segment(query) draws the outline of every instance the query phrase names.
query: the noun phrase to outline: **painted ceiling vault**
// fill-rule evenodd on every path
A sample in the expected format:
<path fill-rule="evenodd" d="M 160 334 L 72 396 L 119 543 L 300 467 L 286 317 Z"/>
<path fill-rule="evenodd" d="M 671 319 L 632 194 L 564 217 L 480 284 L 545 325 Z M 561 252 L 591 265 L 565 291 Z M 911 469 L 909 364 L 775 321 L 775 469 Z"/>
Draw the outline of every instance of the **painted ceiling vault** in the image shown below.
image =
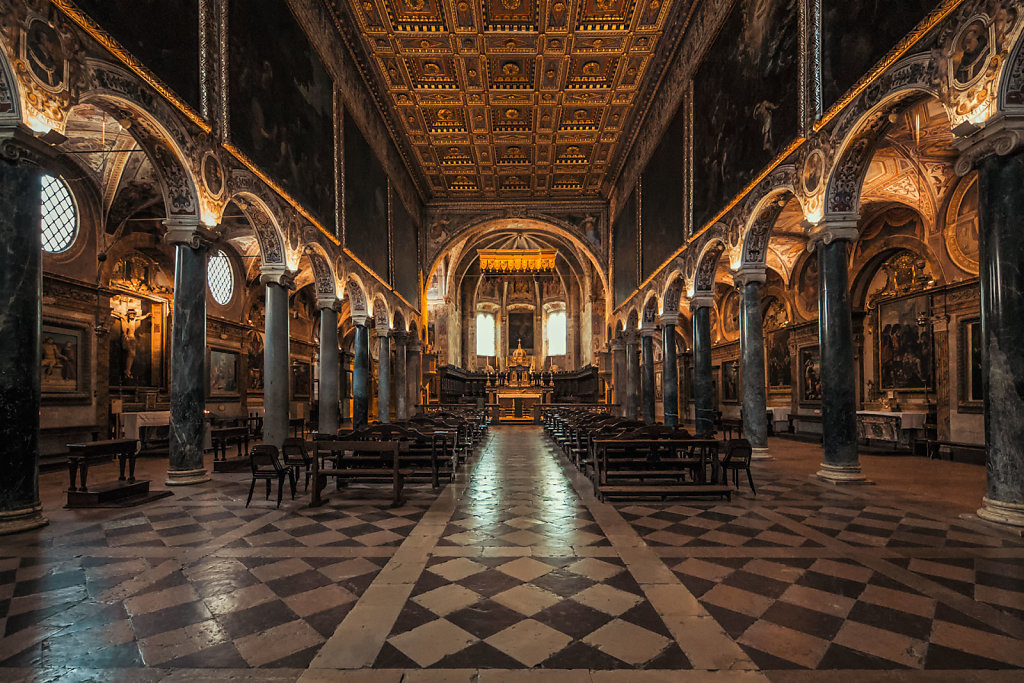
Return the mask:
<path fill-rule="evenodd" d="M 604 194 L 632 132 L 672 50 L 668 44 L 681 34 L 681 22 L 692 0 L 325 0 L 400 146 L 432 199 L 566 198 Z"/>

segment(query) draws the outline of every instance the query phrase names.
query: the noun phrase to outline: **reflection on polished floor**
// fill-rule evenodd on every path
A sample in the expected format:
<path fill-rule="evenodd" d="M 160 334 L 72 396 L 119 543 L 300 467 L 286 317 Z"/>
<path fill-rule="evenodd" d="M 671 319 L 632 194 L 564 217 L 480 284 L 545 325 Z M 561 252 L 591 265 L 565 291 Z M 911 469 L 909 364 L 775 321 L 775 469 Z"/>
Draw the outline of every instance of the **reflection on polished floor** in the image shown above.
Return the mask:
<path fill-rule="evenodd" d="M 1024 680 L 1024 541 L 962 516 L 984 480 L 980 467 L 936 462 L 902 489 L 898 483 L 921 469 L 921 459 L 864 457 L 865 471 L 878 485 L 838 488 L 810 479 L 821 455 L 817 445 L 773 441 L 775 460 L 756 463 L 757 497 L 743 489 L 730 503 L 681 501 L 603 504 L 596 500 L 589 485 L 551 449 L 539 427 L 496 427 L 459 480 L 435 495 L 428 487 L 413 487 L 404 508 L 387 509 L 387 491 L 359 487 L 316 510 L 299 497 L 277 508 L 260 500 L 245 509 L 248 475 L 217 475 L 214 481 L 136 510 L 59 510 L 63 475 L 42 476 L 50 527 L 3 540 L 0 556 L 0 680 L 161 680 L 174 679 L 337 680 L 342 669 L 356 680 L 550 680 L 554 681 L 797 680 Z M 141 463 L 157 477 L 160 461 Z"/>

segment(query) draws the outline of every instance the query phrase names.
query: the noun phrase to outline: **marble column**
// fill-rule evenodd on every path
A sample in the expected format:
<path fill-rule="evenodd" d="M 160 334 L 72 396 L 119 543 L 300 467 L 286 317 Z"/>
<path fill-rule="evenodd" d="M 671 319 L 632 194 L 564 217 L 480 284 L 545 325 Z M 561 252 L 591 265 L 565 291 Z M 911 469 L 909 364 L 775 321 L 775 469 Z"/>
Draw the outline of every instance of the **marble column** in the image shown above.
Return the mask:
<path fill-rule="evenodd" d="M 762 289 L 766 274 L 764 266 L 748 267 L 741 268 L 735 277 L 735 283 L 740 290 L 740 330 L 743 425 L 744 437 L 751 443 L 753 459 L 764 459 L 769 458 L 767 444 L 767 402 L 762 304 Z"/>
<path fill-rule="evenodd" d="M 395 409 L 396 419 L 400 421 L 408 419 L 409 415 L 407 406 L 408 396 L 407 355 L 408 332 L 397 331 L 392 334 L 395 345 L 394 365 Z"/>
<path fill-rule="evenodd" d="M 317 300 L 320 311 L 320 341 L 319 356 L 320 360 L 319 379 L 319 401 L 318 432 L 326 434 L 336 434 L 339 427 L 339 381 L 340 377 L 338 327 L 337 299 L 332 297 Z"/>
<path fill-rule="evenodd" d="M 987 521 L 1024 528 L 1024 377 L 1024 241 L 1021 236 L 1024 225 L 1024 156 L 1019 148 L 1024 132 L 1016 131 L 1015 150 L 1006 131 L 1001 133 L 1005 145 L 1000 147 L 998 137 L 994 145 L 997 151 L 1010 150 L 1004 155 L 989 154 L 978 161 L 980 286 L 981 290 L 983 387 L 987 454 L 987 491 L 977 515 Z"/>
<path fill-rule="evenodd" d="M 407 408 L 410 416 L 420 412 L 420 406 L 421 364 L 422 344 L 419 339 L 414 337 L 411 343 L 408 344 L 407 351 L 407 366 L 408 380 L 406 389 L 407 393 Z"/>
<path fill-rule="evenodd" d="M 390 423 L 391 377 L 391 354 L 389 330 L 378 326 L 377 330 L 378 340 L 378 420 L 383 423 Z"/>
<path fill-rule="evenodd" d="M 663 402 L 664 424 L 668 426 L 679 426 L 679 401 L 678 386 L 676 336 L 675 327 L 678 321 L 678 316 L 673 314 L 662 315 L 663 367 Z"/>
<path fill-rule="evenodd" d="M 616 405 L 616 413 L 621 417 L 625 417 L 626 403 L 626 374 L 625 343 L 621 336 L 613 338 L 610 343 L 613 359 L 613 400 Z"/>
<path fill-rule="evenodd" d="M 168 471 L 165 484 L 173 486 L 195 484 L 209 481 L 211 477 L 204 466 L 205 409 L 207 380 L 205 360 L 206 352 L 206 311 L 208 243 L 200 235 L 198 222 L 187 225 L 169 222 L 166 240 L 175 246 L 174 303 L 171 345 L 170 378 L 170 418 Z"/>
<path fill-rule="evenodd" d="M 2 159 L 0 166 L 0 270 L 0 410 L 0 534 L 16 533 L 44 526 L 47 522 L 42 513 L 38 484 L 41 339 L 41 292 L 40 173 L 37 167 L 23 163 L 14 164 Z"/>
<path fill-rule="evenodd" d="M 266 305 L 264 359 L 264 443 L 281 447 L 288 434 L 290 411 L 289 395 L 290 383 L 289 310 L 289 290 L 294 278 L 283 266 L 278 268 L 265 267 L 260 279 L 266 286 Z"/>
<path fill-rule="evenodd" d="M 811 233 L 809 247 L 818 253 L 819 269 L 819 339 L 823 442 L 824 459 L 817 477 L 831 483 L 865 483 L 858 456 L 856 410 L 856 371 L 854 353 L 854 340 L 848 274 L 848 244 L 857 238 L 856 220 L 822 221 Z"/>
<path fill-rule="evenodd" d="M 629 420 L 635 421 L 638 417 L 639 385 L 640 381 L 639 344 L 639 333 L 635 331 L 630 331 L 625 334 L 626 392 L 625 399 L 626 403 L 624 415 Z"/>
<path fill-rule="evenodd" d="M 695 415 L 695 433 L 699 436 L 710 436 L 714 430 L 713 380 L 712 376 L 710 314 L 713 303 L 712 294 L 694 296 L 690 303 L 693 322 L 693 351 L 694 367 L 692 381 Z"/>
<path fill-rule="evenodd" d="M 354 336 L 353 387 L 353 426 L 357 428 L 368 424 L 370 393 L 369 387 L 370 371 L 369 332 L 366 319 L 357 317 L 352 320 L 356 324 Z"/>
<path fill-rule="evenodd" d="M 647 327 L 641 330 L 641 348 L 642 370 L 641 376 L 642 410 L 643 421 L 647 424 L 654 424 L 656 420 L 655 389 L 654 348 L 654 337 L 657 333 L 655 328 Z"/>

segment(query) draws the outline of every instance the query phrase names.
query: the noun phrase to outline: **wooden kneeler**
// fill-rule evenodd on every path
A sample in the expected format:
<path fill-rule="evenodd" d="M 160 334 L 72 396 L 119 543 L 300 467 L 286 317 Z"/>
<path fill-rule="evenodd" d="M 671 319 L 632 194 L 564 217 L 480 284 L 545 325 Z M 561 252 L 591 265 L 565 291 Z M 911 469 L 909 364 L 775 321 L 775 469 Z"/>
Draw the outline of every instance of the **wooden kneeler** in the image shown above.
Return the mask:
<path fill-rule="evenodd" d="M 408 449 L 408 444 L 395 441 L 330 441 L 330 447 L 335 466 L 321 469 L 318 457 L 312 458 L 311 477 L 313 482 L 310 507 L 322 506 L 327 500 L 323 493 L 328 477 L 335 477 L 338 483 L 362 480 L 372 481 L 391 480 L 393 491 L 393 499 L 390 507 L 399 507 L 405 503 L 402 494 L 405 477 L 412 472 L 401 467 L 400 452 Z"/>

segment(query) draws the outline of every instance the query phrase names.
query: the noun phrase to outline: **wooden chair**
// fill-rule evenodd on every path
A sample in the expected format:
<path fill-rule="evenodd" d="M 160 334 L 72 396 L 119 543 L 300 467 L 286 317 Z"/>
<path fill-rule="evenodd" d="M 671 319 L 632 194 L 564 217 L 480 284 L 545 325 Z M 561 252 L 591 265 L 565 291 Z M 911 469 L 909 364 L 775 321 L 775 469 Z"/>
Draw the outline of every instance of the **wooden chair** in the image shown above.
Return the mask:
<path fill-rule="evenodd" d="M 294 477 L 297 482 L 300 467 L 305 470 L 305 490 L 308 490 L 311 473 L 312 458 L 307 451 L 306 447 L 306 443 L 302 438 L 290 437 L 284 440 L 281 451 L 284 459 L 284 466 L 291 468 L 294 472 Z"/>
<path fill-rule="evenodd" d="M 744 438 L 728 440 L 725 445 L 725 454 L 720 464 L 723 474 L 724 481 L 728 482 L 728 473 L 732 471 L 734 487 L 739 488 L 739 471 L 745 470 L 751 490 L 756 496 L 756 490 L 752 479 L 751 466 L 752 448 L 748 440 Z"/>
<path fill-rule="evenodd" d="M 295 485 L 294 472 L 289 468 L 284 466 L 280 459 L 278 449 L 272 445 L 262 444 L 254 446 L 250 454 L 250 461 L 252 472 L 252 481 L 245 507 L 249 507 L 257 480 L 262 479 L 266 481 L 266 499 L 269 499 L 271 488 L 271 482 L 276 479 L 278 483 L 277 507 L 280 507 L 283 493 L 284 479 L 288 476 L 293 500 L 295 495 Z"/>

